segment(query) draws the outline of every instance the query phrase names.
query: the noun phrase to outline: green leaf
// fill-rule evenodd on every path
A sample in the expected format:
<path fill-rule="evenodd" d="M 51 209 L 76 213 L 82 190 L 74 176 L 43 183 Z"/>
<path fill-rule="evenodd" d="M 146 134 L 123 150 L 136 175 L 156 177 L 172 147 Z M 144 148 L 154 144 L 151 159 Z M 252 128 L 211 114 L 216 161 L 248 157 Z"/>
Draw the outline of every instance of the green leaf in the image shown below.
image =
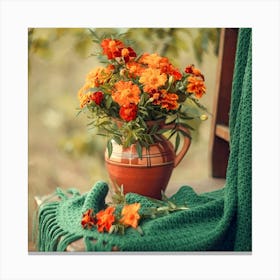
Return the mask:
<path fill-rule="evenodd" d="M 77 118 L 83 111 L 84 110 L 79 110 L 76 115 Z"/>
<path fill-rule="evenodd" d="M 89 28 L 90 29 L 88 29 L 93 36 L 98 42 L 99 44 L 101 40 L 99 37 L 93 30 Z"/>
<path fill-rule="evenodd" d="M 142 158 L 142 147 L 140 143 L 138 142 L 136 142 L 136 150 L 138 155 L 141 160 Z"/>
<path fill-rule="evenodd" d="M 171 134 L 169 135 L 168 140 L 170 140 L 175 134 L 176 132 L 177 134 L 177 130 L 173 130 Z"/>
<path fill-rule="evenodd" d="M 121 137 L 114 135 L 113 139 L 117 144 L 122 145 L 122 141 Z"/>
<path fill-rule="evenodd" d="M 107 142 L 108 156 L 110 158 L 112 154 L 113 149 L 111 140 L 108 140 Z"/>
<path fill-rule="evenodd" d="M 172 201 L 168 200 L 167 202 L 171 209 L 173 210 L 177 208 L 177 207 Z"/>
<path fill-rule="evenodd" d="M 89 89 L 84 92 L 86 93 L 91 92 L 95 92 L 99 90 L 101 90 L 97 87 L 92 87 L 94 88 L 89 88 Z"/>
<path fill-rule="evenodd" d="M 108 135 L 104 133 L 98 133 L 95 135 L 107 137 Z"/>
<path fill-rule="evenodd" d="M 169 198 L 165 195 L 164 191 L 161 191 L 162 200 L 165 201 L 169 200 L 167 199 Z"/>
<path fill-rule="evenodd" d="M 110 109 L 112 102 L 112 98 L 107 98 L 105 105 L 107 109 Z"/>
<path fill-rule="evenodd" d="M 187 138 L 192 139 L 191 135 L 188 133 L 182 130 L 179 130 L 179 132 L 185 137 L 189 137 Z"/>
<path fill-rule="evenodd" d="M 192 101 L 192 104 L 196 105 L 197 107 L 204 111 L 209 113 L 206 107 L 202 105 L 199 101 L 200 100 L 198 100 L 191 96 L 188 96 L 188 99 Z"/>
<path fill-rule="evenodd" d="M 144 234 L 144 233 L 141 227 L 139 225 L 136 229 L 140 234 L 142 237 Z"/>
<path fill-rule="evenodd" d="M 179 147 L 180 143 L 180 137 L 179 133 L 176 134 L 175 145 L 175 153 L 176 153 Z"/>
<path fill-rule="evenodd" d="M 114 225 L 111 225 L 109 232 L 109 234 L 110 234 L 114 233 L 117 229 L 118 228 Z"/>
<path fill-rule="evenodd" d="M 168 128 L 164 128 L 159 130 L 158 129 L 157 134 L 162 134 L 167 132 L 171 130 Z"/>
<path fill-rule="evenodd" d="M 95 121 L 92 121 L 92 122 L 85 124 L 88 126 L 94 125 L 95 123 Z"/>
<path fill-rule="evenodd" d="M 159 127 L 158 125 L 153 125 L 151 129 L 150 134 L 155 134 L 157 131 Z"/>
<path fill-rule="evenodd" d="M 172 115 L 174 116 L 169 116 L 171 117 L 167 119 L 166 124 L 171 124 L 175 122 L 177 120 L 178 116 L 176 115 Z"/>
<path fill-rule="evenodd" d="M 180 123 L 180 125 L 188 129 L 193 130 L 194 130 L 194 128 L 188 124 L 186 123 Z"/>
<path fill-rule="evenodd" d="M 192 120 L 195 118 L 190 116 L 189 117 L 186 113 L 182 112 L 181 112 L 179 116 L 180 116 L 180 119 L 188 120 Z"/>

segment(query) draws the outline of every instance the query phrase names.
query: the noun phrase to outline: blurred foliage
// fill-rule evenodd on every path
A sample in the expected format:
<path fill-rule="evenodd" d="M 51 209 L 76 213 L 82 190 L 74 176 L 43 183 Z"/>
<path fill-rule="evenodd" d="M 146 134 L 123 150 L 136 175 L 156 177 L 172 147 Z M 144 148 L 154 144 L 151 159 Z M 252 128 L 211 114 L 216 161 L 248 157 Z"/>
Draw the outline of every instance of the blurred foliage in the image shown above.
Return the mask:
<path fill-rule="evenodd" d="M 132 38 L 145 50 L 147 42 L 151 47 L 151 52 L 158 52 L 162 56 L 175 57 L 179 56 L 179 52 L 183 51 L 188 52 L 192 47 L 197 60 L 200 64 L 203 60 L 203 55 L 210 51 L 210 46 L 212 43 L 215 55 L 218 55 L 220 28 L 202 28 L 198 29 L 182 28 L 145 28 L 137 29 L 133 28 L 128 30 L 128 36 Z M 186 36 L 190 39 L 185 41 Z"/>
<path fill-rule="evenodd" d="M 136 51 L 138 53 L 142 50 L 146 50 L 149 52 L 156 52 L 162 56 L 177 57 L 181 51 L 188 51 L 192 48 L 198 62 L 202 63 L 204 54 L 211 51 L 211 44 L 213 48 L 214 55 L 218 55 L 219 44 L 220 28 L 102 28 L 94 29 L 97 34 L 108 36 L 115 35 L 119 37 L 123 34 L 132 41 Z M 55 50 L 53 48 L 53 44 L 63 36 L 69 35 L 74 37 L 74 42 L 73 47 L 78 55 L 82 57 L 88 56 L 92 45 L 91 35 L 88 29 L 82 28 L 53 28 L 44 29 L 48 31 L 44 36 L 41 29 L 29 28 L 28 33 L 28 47 L 29 53 L 34 53 L 43 58 L 48 59 L 50 58 Z M 189 40 L 185 40 L 186 34 Z"/>
<path fill-rule="evenodd" d="M 59 40 L 64 36 L 69 36 L 69 35 L 74 37 L 74 43 L 73 47 L 78 55 L 83 57 L 88 51 L 92 43 L 88 33 L 87 29 L 81 28 L 28 28 L 28 46 L 29 54 L 34 53 L 43 58 L 47 59 L 51 58 L 51 57 L 55 50 L 53 46 L 55 42 Z"/>
<path fill-rule="evenodd" d="M 94 135 L 90 133 L 80 134 L 82 133 L 73 133 L 75 134 L 71 135 L 61 138 L 60 141 L 59 145 L 62 150 L 69 155 L 74 157 L 78 157 L 82 155 L 92 155 L 100 157 L 100 160 L 103 160 L 103 156 L 104 148 L 106 143 L 103 141 L 93 141 Z"/>
<path fill-rule="evenodd" d="M 209 52 L 209 45 L 213 43 L 213 51 L 216 56 L 218 56 L 219 51 L 220 33 L 220 29 L 218 28 L 200 28 L 198 34 L 193 39 L 193 44 L 192 42 L 194 52 L 197 59 L 199 63 L 201 63 L 203 59 L 203 54 Z"/>
<path fill-rule="evenodd" d="M 56 50 L 55 48 L 55 44 L 60 41 L 61 38 L 65 36 L 72 37 L 73 39 L 73 43 L 72 47 L 77 55 L 78 55 L 82 58 L 88 56 L 88 52 L 91 46 L 92 46 L 92 42 L 87 29 L 81 28 L 28 28 L 28 54 L 29 52 L 28 61 L 28 70 L 31 71 L 31 55 L 36 55 L 41 58 L 46 60 L 50 60 L 53 56 Z"/>

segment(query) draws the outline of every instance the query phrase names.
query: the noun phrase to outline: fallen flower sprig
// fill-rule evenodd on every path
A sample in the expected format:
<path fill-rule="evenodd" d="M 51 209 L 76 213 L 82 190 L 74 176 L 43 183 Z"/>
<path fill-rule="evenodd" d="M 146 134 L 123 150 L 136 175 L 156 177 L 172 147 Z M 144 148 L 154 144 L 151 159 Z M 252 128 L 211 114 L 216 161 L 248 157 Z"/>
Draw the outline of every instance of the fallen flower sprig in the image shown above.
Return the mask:
<path fill-rule="evenodd" d="M 144 233 L 139 224 L 141 220 L 152 218 L 151 219 L 161 216 L 169 214 L 172 212 L 183 210 L 188 210 L 189 208 L 184 205 L 178 205 L 171 201 L 162 191 L 162 200 L 158 200 L 147 197 L 146 198 L 152 202 L 156 206 L 144 208 L 141 214 L 138 212 L 141 208 L 141 203 L 127 203 L 126 198 L 123 192 L 123 186 L 117 189 L 118 190 L 112 194 L 112 200 L 105 209 L 100 210 L 98 213 L 94 213 L 92 209 L 88 209 L 82 216 L 81 224 L 84 229 L 92 230 L 93 226 L 97 228 L 98 232 L 108 232 L 109 234 L 116 233 L 124 234 L 126 228 L 131 227 L 138 231 L 142 236 Z"/>

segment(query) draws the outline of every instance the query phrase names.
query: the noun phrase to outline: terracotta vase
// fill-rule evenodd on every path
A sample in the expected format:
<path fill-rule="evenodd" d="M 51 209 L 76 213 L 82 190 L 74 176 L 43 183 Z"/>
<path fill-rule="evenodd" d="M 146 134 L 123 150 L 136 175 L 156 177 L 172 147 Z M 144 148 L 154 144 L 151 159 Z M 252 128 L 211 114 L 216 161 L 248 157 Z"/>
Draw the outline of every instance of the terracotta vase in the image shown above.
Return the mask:
<path fill-rule="evenodd" d="M 114 188 L 123 185 L 124 193 L 132 192 L 151 197 L 157 199 L 161 199 L 161 192 L 165 190 L 167 186 L 173 170 L 182 160 L 189 148 L 191 142 L 189 137 L 185 137 L 180 151 L 175 155 L 173 144 L 164 136 L 160 134 L 157 138 L 155 143 L 148 148 L 142 148 L 142 158 L 139 158 L 135 144 L 131 145 L 130 147 L 126 148 L 112 140 L 112 153 L 109 159 L 108 154 L 108 150 L 105 151 L 105 157 L 106 167 L 111 181 Z M 183 131 L 188 134 L 189 134 L 188 130 L 183 126 L 179 126 L 178 129 Z M 161 125 L 162 128 L 171 128 L 171 125 L 165 125 L 163 121 Z M 149 124 L 153 125 L 154 121 Z"/>

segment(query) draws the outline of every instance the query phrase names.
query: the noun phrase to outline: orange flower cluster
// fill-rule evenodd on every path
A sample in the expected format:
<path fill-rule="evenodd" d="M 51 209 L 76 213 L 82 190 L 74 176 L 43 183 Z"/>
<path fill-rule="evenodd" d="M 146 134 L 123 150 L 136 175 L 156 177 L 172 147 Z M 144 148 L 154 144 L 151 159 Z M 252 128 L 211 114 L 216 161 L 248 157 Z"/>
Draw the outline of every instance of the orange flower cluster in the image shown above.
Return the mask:
<path fill-rule="evenodd" d="M 172 65 L 168 59 L 169 58 L 159 56 L 158 54 L 149 54 L 145 53 L 140 59 L 140 63 L 142 63 L 148 65 L 149 68 L 155 69 L 159 69 L 161 73 L 166 73 L 164 74 L 173 76 L 174 80 L 180 80 L 182 77 L 182 75 L 179 70 Z"/>
<path fill-rule="evenodd" d="M 185 72 L 192 75 L 187 78 L 189 84 L 187 86 L 187 90 L 189 93 L 193 93 L 197 98 L 201 98 L 206 91 L 206 88 L 204 82 L 204 77 L 200 71 L 192 65 L 186 67 Z"/>
<path fill-rule="evenodd" d="M 103 54 L 104 54 L 111 60 L 117 58 L 122 58 L 125 62 L 126 63 L 137 56 L 134 50 L 130 47 L 126 47 L 122 42 L 118 40 L 109 39 L 105 39 L 101 42 L 101 46 L 103 49 Z"/>
<path fill-rule="evenodd" d="M 82 217 L 81 224 L 84 229 L 92 229 L 93 225 L 97 227 L 98 232 L 109 232 L 111 228 L 114 223 L 118 223 L 124 226 L 130 226 L 137 229 L 140 218 L 141 218 L 138 212 L 141 206 L 140 203 L 135 203 L 133 204 L 126 204 L 122 209 L 121 213 L 121 217 L 118 221 L 115 214 L 115 207 L 109 206 L 105 209 L 99 211 L 94 217 L 93 213 L 93 209 L 90 209 L 85 212 Z"/>
<path fill-rule="evenodd" d="M 86 105 L 91 104 L 92 101 L 94 101 L 96 105 L 101 105 L 101 102 L 103 98 L 103 93 L 99 91 L 99 94 L 94 94 L 97 93 L 90 90 L 94 88 L 104 85 L 109 79 L 112 74 L 114 67 L 113 65 L 109 65 L 107 68 L 103 67 L 99 67 L 89 72 L 86 77 L 85 83 L 82 88 L 78 91 L 78 97 L 80 101 L 80 108 L 84 108 Z M 102 93 L 102 98 L 101 96 Z"/>
<path fill-rule="evenodd" d="M 109 78 L 111 76 L 112 72 L 114 69 L 113 65 L 109 65 L 107 68 L 103 67 L 98 67 L 89 72 L 86 77 L 86 83 L 90 85 L 92 87 L 97 87 L 104 84 Z"/>
<path fill-rule="evenodd" d="M 204 83 L 199 77 L 195 76 L 193 77 L 191 76 L 187 78 L 189 83 L 187 87 L 187 91 L 194 94 L 197 98 L 201 98 L 204 93 L 205 93 L 206 89 Z"/>
<path fill-rule="evenodd" d="M 128 122 L 137 118 L 137 114 L 138 110 L 136 105 L 140 102 L 142 91 L 150 96 L 153 104 L 168 111 L 176 110 L 179 106 L 177 92 L 168 92 L 169 81 L 175 82 L 182 80 L 183 76 L 177 68 L 172 65 L 168 58 L 162 57 L 155 53 L 154 54 L 144 53 L 137 61 L 135 51 L 130 47 L 125 46 L 125 44 L 119 40 L 109 39 L 104 39 L 101 43 L 103 54 L 107 56 L 108 60 L 112 61 L 117 60 L 119 65 L 123 65 L 120 71 L 121 80 L 111 83 L 111 78 L 115 70 L 115 65 L 111 64 L 106 67 L 99 67 L 89 72 L 86 78 L 86 83 L 80 90 L 78 94 L 80 101 L 80 107 L 82 108 L 94 101 L 95 105 L 100 106 L 103 99 L 103 94 L 100 90 L 98 95 L 92 94 L 91 89 L 101 87 L 107 83 L 112 85 L 108 92 L 114 102 L 119 105 L 119 114 L 120 118 Z M 189 94 L 194 94 L 196 98 L 201 98 L 206 90 L 204 82 L 204 77 L 199 70 L 192 65 L 188 65 L 184 72 L 188 74 L 186 90 Z M 138 84 L 134 83 L 138 80 Z"/>
<path fill-rule="evenodd" d="M 174 93 L 169 93 L 165 90 L 162 90 L 155 93 L 151 94 L 152 99 L 154 104 L 159 105 L 161 105 L 162 108 L 166 108 L 168 110 L 176 110 L 178 107 L 178 95 Z"/>
<path fill-rule="evenodd" d="M 100 53 L 107 62 L 105 67 L 97 67 L 89 72 L 86 76 L 85 82 L 78 92 L 78 97 L 81 109 L 88 109 L 90 116 L 95 120 L 90 123 L 100 128 L 102 134 L 118 140 L 118 142 L 128 146 L 137 142 L 140 143 L 149 142 L 147 135 L 149 132 L 144 124 L 147 121 L 151 121 L 176 116 L 176 123 L 183 123 L 187 120 L 197 116 L 195 110 L 185 110 L 187 106 L 197 106 L 199 111 L 203 110 L 203 106 L 199 106 L 194 98 L 199 99 L 206 93 L 206 88 L 203 74 L 192 64 L 187 66 L 182 72 L 172 64 L 168 58 L 155 53 L 145 53 L 138 56 L 132 47 L 117 39 L 107 38 L 100 41 Z M 114 119 L 123 121 L 123 131 L 116 131 L 116 127 L 111 124 L 110 119 Z M 189 98 L 192 102 L 184 102 Z"/>

